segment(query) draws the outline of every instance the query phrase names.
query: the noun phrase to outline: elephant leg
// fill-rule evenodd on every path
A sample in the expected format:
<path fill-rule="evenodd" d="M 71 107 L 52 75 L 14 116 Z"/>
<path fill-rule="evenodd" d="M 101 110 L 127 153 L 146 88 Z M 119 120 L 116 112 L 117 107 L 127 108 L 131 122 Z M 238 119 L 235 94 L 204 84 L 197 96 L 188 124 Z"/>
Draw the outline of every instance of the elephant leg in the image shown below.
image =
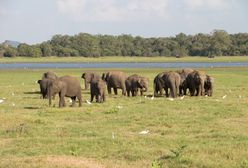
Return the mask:
<path fill-rule="evenodd" d="M 114 90 L 114 94 L 117 95 L 118 95 L 117 88 L 115 86 Z"/>
<path fill-rule="evenodd" d="M 143 92 L 141 88 L 140 93 L 140 95 L 143 96 Z"/>
<path fill-rule="evenodd" d="M 163 89 L 161 88 L 159 92 L 160 92 L 160 96 L 164 95 L 163 94 Z"/>
<path fill-rule="evenodd" d="M 111 94 L 111 87 L 109 85 L 107 86 L 108 94 Z"/>
<path fill-rule="evenodd" d="M 172 98 L 175 98 L 175 87 L 171 86 L 170 89 L 170 94 Z"/>
<path fill-rule="evenodd" d="M 65 96 L 64 94 L 60 92 L 59 95 L 59 107 L 64 107 L 65 105 L 64 95 Z"/>
<path fill-rule="evenodd" d="M 82 105 L 82 97 L 81 93 L 79 94 L 78 94 L 77 98 L 79 102 L 79 107 L 83 106 Z"/>
<path fill-rule="evenodd" d="M 96 101 L 97 103 L 99 100 L 98 94 L 95 95 Z"/>
<path fill-rule="evenodd" d="M 103 92 L 102 97 L 104 103 L 106 100 L 105 93 Z"/>
<path fill-rule="evenodd" d="M 190 95 L 193 96 L 195 95 L 195 87 L 193 86 L 191 87 L 190 88 Z"/>
<path fill-rule="evenodd" d="M 99 93 L 97 97 L 98 97 L 98 103 L 101 103 L 102 102 L 101 97 L 101 95 Z"/>
<path fill-rule="evenodd" d="M 132 90 L 131 91 L 132 96 L 133 98 L 135 93 L 134 92 L 136 91 Z"/>
<path fill-rule="evenodd" d="M 71 96 L 72 103 L 72 107 L 75 107 L 76 97 L 76 96 L 72 97 Z"/>
<path fill-rule="evenodd" d="M 42 96 L 43 99 L 46 99 L 47 95 L 48 94 L 43 93 Z"/>
<path fill-rule="evenodd" d="M 122 90 L 122 95 L 126 96 L 126 89 L 124 87 Z"/>
<path fill-rule="evenodd" d="M 204 84 L 201 84 L 200 89 L 201 93 L 200 91 L 201 96 L 204 96 L 205 91 L 204 88 Z"/>
<path fill-rule="evenodd" d="M 186 95 L 187 93 L 187 87 L 185 85 L 183 88 L 183 95 Z"/>
<path fill-rule="evenodd" d="M 179 86 L 179 95 L 182 96 L 183 94 L 183 87 L 181 86 Z"/>
<path fill-rule="evenodd" d="M 130 97 L 130 90 L 127 90 L 127 96 Z"/>
<path fill-rule="evenodd" d="M 91 94 L 91 102 L 92 102 L 94 98 L 94 94 L 92 92 Z"/>
<path fill-rule="evenodd" d="M 169 97 L 168 90 L 168 88 L 165 88 L 165 96 L 168 97 Z"/>
<path fill-rule="evenodd" d="M 196 94 L 194 95 L 199 96 L 200 91 L 198 86 L 196 89 Z"/>
<path fill-rule="evenodd" d="M 134 94 L 136 97 L 138 93 L 138 89 L 135 89 Z"/>

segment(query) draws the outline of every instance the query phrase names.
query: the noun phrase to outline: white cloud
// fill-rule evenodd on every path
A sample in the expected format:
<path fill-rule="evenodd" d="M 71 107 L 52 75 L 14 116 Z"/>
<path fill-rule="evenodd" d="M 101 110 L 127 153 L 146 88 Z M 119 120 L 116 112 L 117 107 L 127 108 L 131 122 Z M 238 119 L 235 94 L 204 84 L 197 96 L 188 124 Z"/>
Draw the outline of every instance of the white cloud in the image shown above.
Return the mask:
<path fill-rule="evenodd" d="M 154 17 L 154 16 L 164 18 L 168 16 L 167 10 L 168 6 L 168 0 L 129 0 L 125 1 L 113 0 L 57 0 L 57 5 L 58 11 L 75 19 L 81 21 L 133 21 L 138 19 L 143 20 Z"/>
<path fill-rule="evenodd" d="M 206 8 L 204 9 L 219 10 L 226 9 L 230 7 L 232 2 L 235 2 L 232 0 L 184 0 L 185 5 L 192 10 Z"/>

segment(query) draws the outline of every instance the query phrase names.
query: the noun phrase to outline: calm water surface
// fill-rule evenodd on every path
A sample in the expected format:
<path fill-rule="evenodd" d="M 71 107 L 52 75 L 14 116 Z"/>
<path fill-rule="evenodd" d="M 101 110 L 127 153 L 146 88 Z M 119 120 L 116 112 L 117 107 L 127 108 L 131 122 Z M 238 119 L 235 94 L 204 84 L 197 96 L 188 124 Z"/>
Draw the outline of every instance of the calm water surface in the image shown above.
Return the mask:
<path fill-rule="evenodd" d="M 191 62 L 184 63 L 180 62 L 164 63 L 157 63 L 159 62 L 153 63 L 144 63 L 140 62 L 138 63 L 0 63 L 0 69 L 29 69 L 54 68 L 185 68 L 189 67 L 194 68 L 199 68 L 220 67 L 244 67 L 248 66 L 248 62 L 215 62 L 207 63 L 199 62 L 189 63 Z"/>

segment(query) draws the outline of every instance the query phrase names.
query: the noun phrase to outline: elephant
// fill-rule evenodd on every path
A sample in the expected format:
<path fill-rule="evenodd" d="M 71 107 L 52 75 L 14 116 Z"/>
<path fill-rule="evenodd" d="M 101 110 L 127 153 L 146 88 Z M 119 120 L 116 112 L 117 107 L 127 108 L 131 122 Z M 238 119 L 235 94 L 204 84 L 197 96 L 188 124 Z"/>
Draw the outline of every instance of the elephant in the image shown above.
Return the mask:
<path fill-rule="evenodd" d="M 42 96 L 43 100 L 44 99 L 48 97 L 48 88 L 49 84 L 53 81 L 51 80 L 53 79 L 45 78 L 41 80 L 38 80 L 37 82 L 40 86 L 40 92 Z"/>
<path fill-rule="evenodd" d="M 148 91 L 149 81 L 149 79 L 145 77 L 141 77 L 139 83 L 138 82 L 140 89 L 140 95 L 143 96 L 143 93 Z"/>
<path fill-rule="evenodd" d="M 164 87 L 165 83 L 164 85 L 164 80 L 162 79 L 163 75 L 167 73 L 168 72 L 161 72 L 163 73 L 159 73 L 154 79 L 153 82 L 154 92 L 154 96 L 158 96 L 158 93 L 161 97 L 162 96 Z"/>
<path fill-rule="evenodd" d="M 108 94 L 111 94 L 111 88 L 115 89 L 114 90 L 115 95 L 117 95 L 118 94 L 117 89 L 121 89 L 122 91 L 122 95 L 126 96 L 126 85 L 125 87 L 126 74 L 124 72 L 120 71 L 111 71 L 106 73 L 104 73 L 102 74 L 102 78 L 105 82 L 106 81 L 107 86 Z"/>
<path fill-rule="evenodd" d="M 205 95 L 210 96 L 214 95 L 213 94 L 214 82 L 214 78 L 208 75 L 206 75 L 206 79 L 204 83 Z"/>
<path fill-rule="evenodd" d="M 169 89 L 170 89 L 170 93 L 172 98 L 178 97 L 177 96 L 178 92 L 179 94 L 180 79 L 180 75 L 176 72 L 175 72 L 169 71 L 171 72 L 164 73 L 163 77 L 162 75 L 162 80 L 164 81 L 164 85 L 166 97 L 169 97 L 168 90 Z"/>
<path fill-rule="evenodd" d="M 105 94 L 106 86 L 106 82 L 101 79 L 93 79 L 90 84 L 91 101 L 92 102 L 95 96 L 96 98 L 96 102 L 101 103 L 105 102 L 106 100 Z"/>
<path fill-rule="evenodd" d="M 54 72 L 50 71 L 43 73 L 42 78 L 43 79 L 47 78 L 50 79 L 57 79 L 58 77 Z"/>
<path fill-rule="evenodd" d="M 81 107 L 82 103 L 82 99 L 80 82 L 75 77 L 67 76 L 63 76 L 53 80 L 52 81 L 49 85 L 48 88 L 49 106 L 51 106 L 51 97 L 58 93 L 59 93 L 59 107 L 65 107 L 65 102 L 64 97 L 70 97 L 72 100 L 72 106 L 76 105 L 75 104 L 76 98 L 78 99 L 79 103 L 79 107 Z"/>
<path fill-rule="evenodd" d="M 102 78 L 97 74 L 92 72 L 86 72 L 82 74 L 81 78 L 85 79 L 84 80 L 85 88 L 86 91 L 88 89 L 90 84 L 93 79 L 97 79 L 97 80 Z"/>
<path fill-rule="evenodd" d="M 138 89 L 140 89 L 140 93 L 142 97 L 144 91 L 145 93 L 148 89 L 148 85 L 149 81 L 148 78 L 142 77 L 136 74 L 134 74 L 130 76 L 126 79 L 125 83 L 127 92 L 127 95 L 129 98 L 130 94 L 131 91 L 132 96 L 137 96 Z"/>
<path fill-rule="evenodd" d="M 199 96 L 199 95 L 203 96 L 205 94 L 204 89 L 204 84 L 206 79 L 206 75 L 205 72 L 194 70 L 193 72 L 189 73 L 186 79 L 187 85 L 189 89 L 191 97 L 192 96 Z"/>
<path fill-rule="evenodd" d="M 186 79 L 188 75 L 189 74 L 194 71 L 193 69 L 189 68 L 185 68 L 176 72 L 180 73 L 179 74 L 181 79 L 180 81 L 179 92 L 180 95 L 186 95 L 187 93 L 187 88 L 188 88 L 187 84 Z"/>

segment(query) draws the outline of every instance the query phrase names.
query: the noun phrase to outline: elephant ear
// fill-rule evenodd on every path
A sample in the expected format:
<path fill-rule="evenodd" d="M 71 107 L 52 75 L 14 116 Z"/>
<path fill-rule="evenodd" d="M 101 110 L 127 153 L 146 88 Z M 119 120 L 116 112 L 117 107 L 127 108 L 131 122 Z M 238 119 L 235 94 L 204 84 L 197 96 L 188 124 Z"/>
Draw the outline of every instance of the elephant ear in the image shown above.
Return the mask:
<path fill-rule="evenodd" d="M 212 77 L 210 77 L 210 81 L 213 82 L 214 82 L 214 78 Z"/>
<path fill-rule="evenodd" d="M 141 83 L 142 81 L 140 77 L 137 82 L 139 87 L 142 87 Z"/>
<path fill-rule="evenodd" d="M 102 75 L 102 80 L 106 81 L 105 80 L 105 78 L 106 74 L 104 72 Z"/>
<path fill-rule="evenodd" d="M 81 77 L 81 78 L 85 79 L 85 73 L 83 73 Z"/>

